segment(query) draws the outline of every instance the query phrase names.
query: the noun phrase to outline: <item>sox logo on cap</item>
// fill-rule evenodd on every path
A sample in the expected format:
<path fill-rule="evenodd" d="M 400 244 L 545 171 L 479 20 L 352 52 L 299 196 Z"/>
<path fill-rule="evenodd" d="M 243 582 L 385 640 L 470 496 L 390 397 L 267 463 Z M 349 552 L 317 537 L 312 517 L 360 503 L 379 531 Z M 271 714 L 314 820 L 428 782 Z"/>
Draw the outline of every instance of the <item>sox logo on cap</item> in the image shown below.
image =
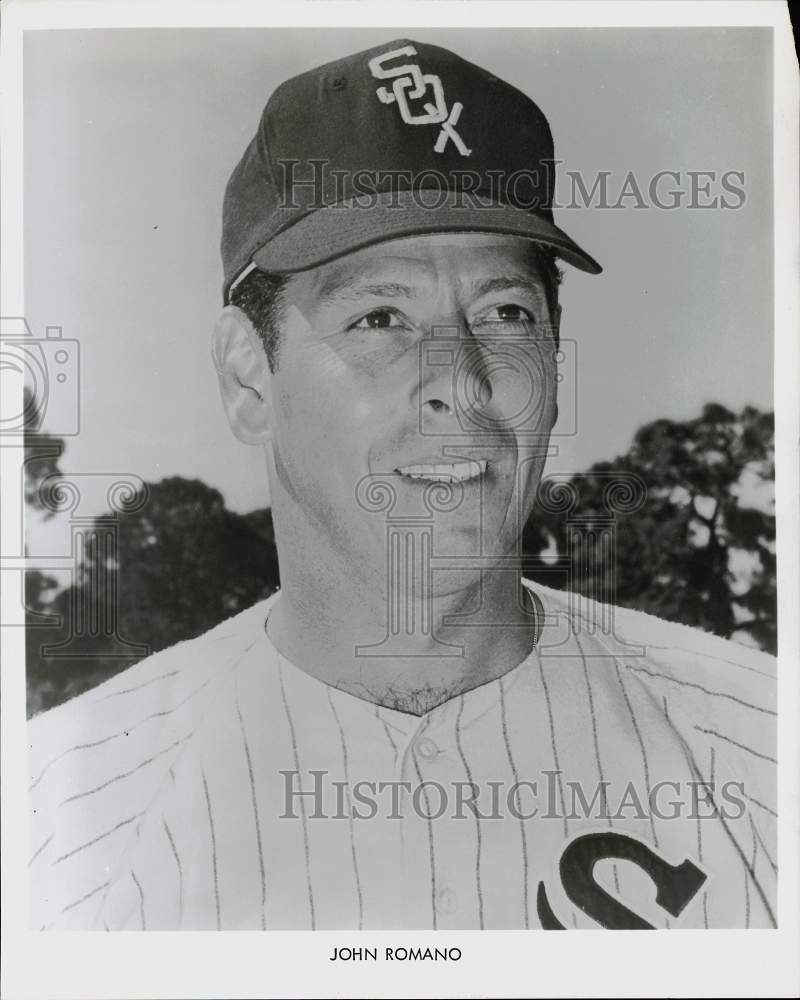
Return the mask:
<path fill-rule="evenodd" d="M 441 78 L 434 74 L 424 74 L 416 63 L 406 63 L 384 69 L 384 63 L 392 59 L 417 55 L 416 49 L 409 45 L 382 54 L 368 61 L 370 70 L 375 79 L 393 79 L 392 90 L 384 86 L 377 88 L 376 93 L 380 101 L 385 104 L 396 103 L 402 119 L 407 125 L 443 124 L 434 146 L 434 152 L 443 153 L 449 138 L 463 156 L 470 156 L 471 152 L 455 129 L 464 106 L 456 101 L 448 111 L 444 95 Z M 408 102 L 408 98 L 418 99 L 424 97 L 429 86 L 433 92 L 434 104 L 429 101 L 424 104 L 425 114 L 414 114 Z"/>
<path fill-rule="evenodd" d="M 440 232 L 488 232 L 518 236 L 553 248 L 559 258 L 589 273 L 600 273 L 601 267 L 555 224 L 552 211 L 555 155 L 551 130 L 541 109 L 526 95 L 489 72 L 438 46 L 401 38 L 305 72 L 281 84 L 267 102 L 257 130 L 227 183 L 223 213 L 222 250 L 224 274 L 223 295 L 226 305 L 233 286 L 251 265 L 267 273 L 288 274 L 318 266 L 354 251 L 395 237 Z M 457 196 L 438 207 L 420 203 L 415 189 L 435 166 L 435 187 L 458 192 L 468 184 L 481 201 Z M 344 209 L 358 197 L 370 198 L 369 211 L 321 211 L 335 204 Z M 463 171 L 464 158 L 470 158 L 469 180 Z M 375 175 L 377 202 L 369 195 Z M 482 135 L 480 144 L 471 138 L 476 127 Z M 317 179 L 308 187 L 308 173 Z"/>

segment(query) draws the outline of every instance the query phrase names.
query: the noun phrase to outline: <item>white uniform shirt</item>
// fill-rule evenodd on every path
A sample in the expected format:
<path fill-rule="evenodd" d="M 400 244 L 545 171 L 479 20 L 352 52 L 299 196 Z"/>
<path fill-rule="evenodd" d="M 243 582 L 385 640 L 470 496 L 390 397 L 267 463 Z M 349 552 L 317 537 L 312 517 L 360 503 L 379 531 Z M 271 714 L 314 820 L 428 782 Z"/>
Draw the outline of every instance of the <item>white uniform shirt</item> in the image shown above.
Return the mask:
<path fill-rule="evenodd" d="M 32 791 L 32 926 L 45 929 L 478 929 L 562 927 L 772 927 L 776 911 L 776 836 L 774 659 L 761 652 L 641 613 L 615 608 L 613 636 L 599 630 L 610 610 L 536 584 L 547 617 L 538 644 L 529 658 L 501 678 L 458 696 L 419 717 L 374 705 L 322 683 L 280 657 L 264 627 L 272 597 L 200 636 L 149 658 L 89 692 L 36 718 L 30 723 Z M 608 809 L 592 795 L 604 780 Z M 479 816 L 465 804 L 474 792 Z"/>

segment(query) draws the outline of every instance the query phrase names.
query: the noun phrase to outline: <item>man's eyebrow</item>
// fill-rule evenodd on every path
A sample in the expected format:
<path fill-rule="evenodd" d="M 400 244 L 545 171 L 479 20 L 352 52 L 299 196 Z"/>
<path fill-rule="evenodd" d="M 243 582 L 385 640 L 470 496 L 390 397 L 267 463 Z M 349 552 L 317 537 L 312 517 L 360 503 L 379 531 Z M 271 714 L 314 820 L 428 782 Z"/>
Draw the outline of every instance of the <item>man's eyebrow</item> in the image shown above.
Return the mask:
<path fill-rule="evenodd" d="M 361 298 L 370 296 L 380 298 L 406 298 L 413 299 L 418 297 L 418 290 L 412 286 L 393 281 L 368 281 L 355 276 L 330 280 L 322 286 L 316 298 L 320 305 L 327 305 L 341 301 L 356 301 Z M 471 282 L 469 287 L 472 295 L 476 298 L 503 291 L 518 290 L 525 292 L 537 299 L 545 299 L 545 291 L 542 282 L 530 273 L 513 273 Z"/>
<path fill-rule="evenodd" d="M 369 296 L 381 298 L 415 298 L 417 293 L 412 287 L 396 282 L 366 282 L 357 278 L 333 281 L 325 284 L 319 292 L 317 298 L 319 304 L 326 305 L 339 301 L 352 301 Z"/>
<path fill-rule="evenodd" d="M 545 298 L 545 290 L 541 281 L 529 274 L 512 273 L 475 282 L 471 287 L 471 291 L 476 297 L 480 297 L 499 292 L 514 290 L 520 290 L 526 292 L 536 298 L 541 299 Z"/>

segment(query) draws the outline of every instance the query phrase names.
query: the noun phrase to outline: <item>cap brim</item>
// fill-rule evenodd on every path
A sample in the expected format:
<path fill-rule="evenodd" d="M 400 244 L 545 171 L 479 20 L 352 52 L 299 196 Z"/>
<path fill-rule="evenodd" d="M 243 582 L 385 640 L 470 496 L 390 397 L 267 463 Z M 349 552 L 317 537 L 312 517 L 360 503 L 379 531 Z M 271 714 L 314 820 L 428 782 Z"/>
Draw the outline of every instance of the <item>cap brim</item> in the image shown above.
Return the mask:
<path fill-rule="evenodd" d="M 565 233 L 546 218 L 509 205 L 485 201 L 478 204 L 449 203 L 455 199 L 448 197 L 447 203 L 435 208 L 434 193 L 416 190 L 387 193 L 329 206 L 313 211 L 271 239 L 253 254 L 252 261 L 261 270 L 277 273 L 292 273 L 321 265 L 351 252 L 388 240 L 434 233 L 492 233 L 522 237 L 551 247 L 560 258 L 579 269 L 594 274 L 602 272 L 601 266 Z"/>

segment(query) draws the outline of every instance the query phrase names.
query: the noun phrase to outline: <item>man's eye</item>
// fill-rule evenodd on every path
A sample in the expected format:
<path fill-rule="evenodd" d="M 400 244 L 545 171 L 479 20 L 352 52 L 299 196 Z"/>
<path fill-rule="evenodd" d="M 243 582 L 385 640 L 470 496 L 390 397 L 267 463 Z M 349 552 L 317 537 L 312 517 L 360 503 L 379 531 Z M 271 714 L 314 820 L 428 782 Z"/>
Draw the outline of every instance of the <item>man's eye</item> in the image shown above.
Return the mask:
<path fill-rule="evenodd" d="M 534 318 L 528 310 L 518 305 L 512 303 L 508 303 L 493 307 L 483 313 L 477 318 L 477 323 L 531 323 L 535 322 Z"/>
<path fill-rule="evenodd" d="M 349 329 L 371 329 L 375 330 L 397 328 L 403 325 L 397 313 L 390 309 L 381 308 L 373 310 L 368 313 L 356 322 L 350 325 Z"/>

